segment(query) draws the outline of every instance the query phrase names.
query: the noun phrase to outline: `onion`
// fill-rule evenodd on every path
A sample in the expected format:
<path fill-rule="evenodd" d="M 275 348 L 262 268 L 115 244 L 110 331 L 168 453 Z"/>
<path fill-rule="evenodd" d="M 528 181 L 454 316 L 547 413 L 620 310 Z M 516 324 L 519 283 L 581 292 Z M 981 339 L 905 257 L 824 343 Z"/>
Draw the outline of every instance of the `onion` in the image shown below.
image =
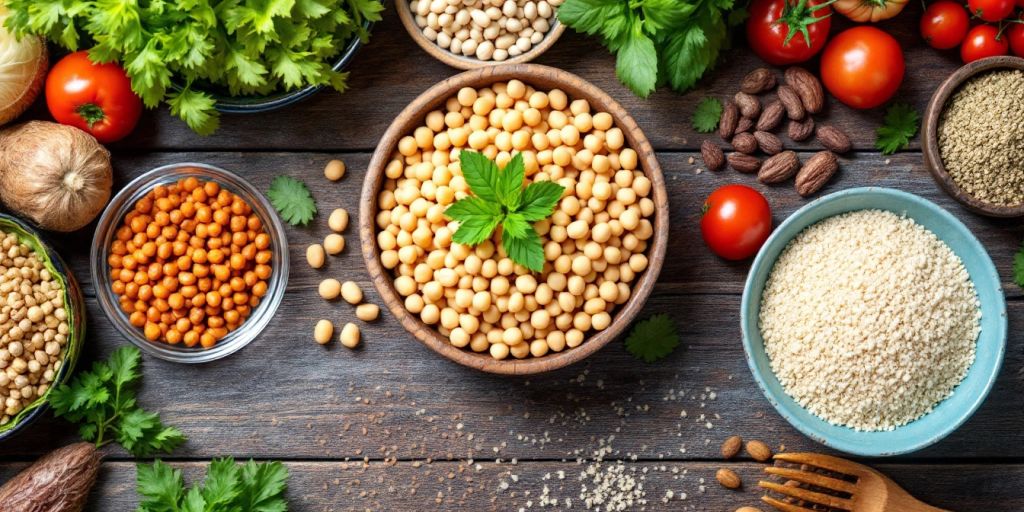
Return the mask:
<path fill-rule="evenodd" d="M 6 124 L 23 113 L 37 97 L 43 88 L 48 65 L 48 57 L 45 42 L 41 37 L 27 35 L 19 39 L 6 28 L 2 26 L 8 15 L 7 8 L 0 5 L 0 125 Z"/>
<path fill-rule="evenodd" d="M 31 121 L 0 130 L 0 200 L 12 211 L 29 219 L 44 229 L 62 232 L 74 231 L 90 223 L 105 207 L 111 195 L 112 171 L 109 152 L 90 135 L 78 128 L 45 121 Z"/>

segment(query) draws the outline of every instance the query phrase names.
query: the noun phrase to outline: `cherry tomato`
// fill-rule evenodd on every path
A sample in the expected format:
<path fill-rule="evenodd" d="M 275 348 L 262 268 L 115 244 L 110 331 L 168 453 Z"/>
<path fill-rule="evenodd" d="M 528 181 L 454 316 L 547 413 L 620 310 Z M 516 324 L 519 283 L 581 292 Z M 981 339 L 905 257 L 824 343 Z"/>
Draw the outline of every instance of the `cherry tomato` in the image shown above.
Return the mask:
<path fill-rule="evenodd" d="M 920 31 L 922 36 L 931 47 L 939 49 L 952 49 L 961 43 L 966 35 L 969 28 L 969 17 L 962 4 L 949 0 L 941 0 L 929 5 L 925 11 L 920 21 Z"/>
<path fill-rule="evenodd" d="M 750 15 L 746 24 L 746 32 L 749 44 L 756 54 L 769 64 L 780 65 L 798 63 L 808 60 L 819 52 L 824 47 L 830 28 L 832 10 L 827 0 L 753 0 L 750 9 Z M 806 28 L 806 35 L 802 33 L 801 28 Z"/>
<path fill-rule="evenodd" d="M 1005 36 L 1000 36 L 997 28 L 990 25 L 979 25 L 972 28 L 968 33 L 961 47 L 961 57 L 964 63 L 967 63 L 984 58 L 994 56 L 1005 55 L 1008 51 L 1009 45 Z"/>
<path fill-rule="evenodd" d="M 884 103 L 893 96 L 901 84 L 905 70 L 905 62 L 900 44 L 889 34 L 873 26 L 857 26 L 834 36 L 823 52 L 821 60 L 821 74 L 823 82 L 833 96 L 851 107 L 863 109 L 872 108 Z"/>
<path fill-rule="evenodd" d="M 131 90 L 130 80 L 123 69 L 117 63 L 96 64 L 90 61 L 86 51 L 78 51 L 63 58 L 51 69 L 46 80 L 45 92 L 48 109 L 56 121 L 79 128 L 91 134 L 101 143 L 109 143 L 125 137 L 135 128 L 143 108 L 142 100 Z"/>
<path fill-rule="evenodd" d="M 1015 0 L 968 0 L 967 3 L 969 11 L 984 21 L 993 22 L 997 22 L 1006 18 L 1012 13 L 1015 6 Z"/>
<path fill-rule="evenodd" d="M 1020 56 L 1024 56 L 1024 23 L 1012 23 L 1006 31 L 1004 38 L 1008 43 L 1010 48 L 1015 55 Z"/>
<path fill-rule="evenodd" d="M 724 259 L 739 260 L 748 258 L 754 255 L 770 235 L 772 229 L 771 208 L 762 194 L 750 187 L 735 184 L 722 186 L 709 195 L 704 204 L 700 226 L 704 241 L 713 252 Z"/>

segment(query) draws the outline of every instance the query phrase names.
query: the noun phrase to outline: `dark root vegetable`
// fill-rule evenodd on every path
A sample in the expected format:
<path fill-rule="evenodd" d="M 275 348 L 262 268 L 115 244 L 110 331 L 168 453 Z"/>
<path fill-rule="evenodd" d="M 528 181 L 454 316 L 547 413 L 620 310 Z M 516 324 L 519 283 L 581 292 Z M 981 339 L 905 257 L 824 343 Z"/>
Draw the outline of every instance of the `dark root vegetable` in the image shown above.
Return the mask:
<path fill-rule="evenodd" d="M 100 466 L 101 456 L 93 444 L 81 442 L 58 449 L 48 454 L 18 474 L 0 488 L 0 511 L 37 512 L 78 512 L 83 509 L 90 491 L 96 480 Z"/>

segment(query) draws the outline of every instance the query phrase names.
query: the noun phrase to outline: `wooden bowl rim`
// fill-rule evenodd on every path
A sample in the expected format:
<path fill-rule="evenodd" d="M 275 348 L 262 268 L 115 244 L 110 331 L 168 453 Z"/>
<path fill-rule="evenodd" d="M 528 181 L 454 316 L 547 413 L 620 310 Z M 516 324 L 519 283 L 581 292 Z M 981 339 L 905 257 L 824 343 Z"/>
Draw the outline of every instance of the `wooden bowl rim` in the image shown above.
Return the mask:
<path fill-rule="evenodd" d="M 489 373 L 516 375 L 535 374 L 564 367 L 584 359 L 617 338 L 638 315 L 654 288 L 662 267 L 668 240 L 669 221 L 668 200 L 664 177 L 651 145 L 635 121 L 621 105 L 609 95 L 580 77 L 559 69 L 535 64 L 504 64 L 497 66 L 489 66 L 460 73 L 429 88 L 409 104 L 395 119 L 381 138 L 368 166 L 362 192 L 359 225 L 362 252 L 371 280 L 385 303 L 404 328 L 430 349 L 457 363 Z M 376 239 L 377 194 L 384 181 L 384 170 L 400 138 L 412 132 L 422 121 L 429 111 L 443 106 L 445 101 L 463 87 L 479 87 L 510 79 L 517 79 L 540 88 L 564 90 L 570 98 L 586 99 L 595 109 L 611 113 L 616 126 L 622 130 L 630 147 L 637 152 L 641 168 L 652 182 L 653 199 L 655 203 L 654 234 L 647 253 L 649 265 L 633 284 L 633 292 L 628 301 L 618 307 L 609 328 L 590 336 L 579 346 L 536 358 L 496 360 L 486 353 L 477 353 L 452 346 L 448 340 L 405 309 L 403 300 L 395 289 L 390 274 L 380 263 Z"/>
<path fill-rule="evenodd" d="M 558 20 L 557 15 L 552 17 L 550 28 L 540 43 L 536 44 L 527 52 L 515 57 L 511 57 L 503 61 L 484 61 L 471 57 L 457 55 L 427 39 L 415 22 L 409 0 L 394 0 L 402 24 L 415 42 L 425 51 L 436 59 L 452 67 L 463 70 L 468 70 L 498 65 L 527 63 L 538 57 L 552 47 L 565 30 L 565 25 Z"/>
<path fill-rule="evenodd" d="M 925 164 L 934 179 L 947 194 L 973 212 L 986 216 L 1007 218 L 1024 216 L 1024 204 L 1013 206 L 996 205 L 979 200 L 962 189 L 955 181 L 944 166 L 938 142 L 937 131 L 944 107 L 953 94 L 967 81 L 976 76 L 997 69 L 1009 69 L 1024 70 L 1024 58 L 1011 56 L 997 56 L 982 59 L 969 63 L 961 67 L 948 77 L 934 92 L 926 108 L 922 133 L 922 147 Z"/>

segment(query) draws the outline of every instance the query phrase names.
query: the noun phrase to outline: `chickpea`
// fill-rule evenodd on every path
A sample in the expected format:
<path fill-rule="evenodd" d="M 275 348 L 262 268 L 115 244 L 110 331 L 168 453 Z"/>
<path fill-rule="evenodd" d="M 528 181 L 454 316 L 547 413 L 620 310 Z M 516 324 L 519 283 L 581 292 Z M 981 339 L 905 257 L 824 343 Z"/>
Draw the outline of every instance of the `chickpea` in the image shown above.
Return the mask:
<path fill-rule="evenodd" d="M 340 293 L 343 299 L 350 304 L 355 305 L 359 305 L 363 299 L 363 292 L 355 282 L 347 281 L 340 285 Z"/>
<path fill-rule="evenodd" d="M 313 244 L 308 246 L 306 252 L 306 258 L 310 267 L 314 269 L 319 269 L 323 267 L 325 260 L 325 251 L 323 246 L 319 244 Z"/>
<path fill-rule="evenodd" d="M 356 309 L 356 314 L 357 318 L 365 322 L 375 321 L 379 316 L 379 307 L 374 304 L 367 303 L 365 304 L 360 304 Z"/>
<path fill-rule="evenodd" d="M 334 327 L 331 321 L 325 319 L 321 319 L 316 324 L 314 330 L 314 340 L 321 345 L 325 345 L 330 342 L 333 335 Z"/>
<path fill-rule="evenodd" d="M 360 342 L 360 331 L 357 325 L 350 323 L 346 323 L 341 332 L 340 337 L 340 342 L 346 347 L 350 349 L 356 348 Z"/>
<path fill-rule="evenodd" d="M 330 255 L 336 255 L 341 253 L 345 247 L 345 240 L 343 236 L 337 233 L 333 233 L 326 236 L 323 243 L 323 247 L 326 253 Z"/>
<path fill-rule="evenodd" d="M 334 210 L 333 210 L 329 218 L 328 223 L 330 229 L 337 233 L 341 233 L 347 228 L 349 221 L 349 214 L 345 209 L 339 208 Z"/>
<path fill-rule="evenodd" d="M 337 279 L 330 278 L 322 280 L 318 287 L 318 291 L 321 297 L 326 300 L 333 300 L 337 298 L 342 291 L 343 286 Z"/>

